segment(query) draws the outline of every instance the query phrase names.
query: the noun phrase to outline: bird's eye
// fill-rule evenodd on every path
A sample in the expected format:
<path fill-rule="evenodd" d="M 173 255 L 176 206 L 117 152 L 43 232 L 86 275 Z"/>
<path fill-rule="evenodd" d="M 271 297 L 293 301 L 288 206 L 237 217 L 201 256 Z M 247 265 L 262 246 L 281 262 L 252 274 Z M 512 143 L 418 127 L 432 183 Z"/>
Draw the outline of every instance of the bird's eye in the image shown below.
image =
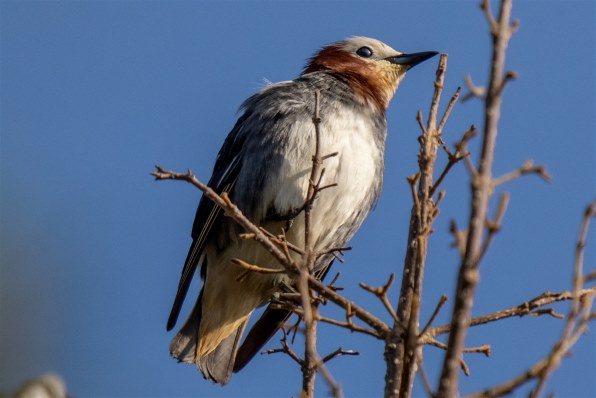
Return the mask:
<path fill-rule="evenodd" d="M 367 46 L 359 48 L 356 52 L 356 54 L 364 58 L 369 58 L 373 55 L 373 51 L 368 47 Z"/>

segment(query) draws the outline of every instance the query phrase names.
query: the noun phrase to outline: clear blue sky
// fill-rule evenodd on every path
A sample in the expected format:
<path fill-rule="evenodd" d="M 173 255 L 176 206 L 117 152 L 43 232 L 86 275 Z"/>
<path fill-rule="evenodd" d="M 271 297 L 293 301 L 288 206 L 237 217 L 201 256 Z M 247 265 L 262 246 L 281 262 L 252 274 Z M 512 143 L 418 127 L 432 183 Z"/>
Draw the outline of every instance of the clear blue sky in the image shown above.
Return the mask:
<path fill-rule="evenodd" d="M 488 31 L 477 1 L 377 2 L 282 2 L 100 1 L 78 2 L 2 1 L 0 25 L 1 168 L 0 391 L 12 389 L 25 379 L 50 370 L 64 376 L 71 396 L 296 396 L 301 386 L 297 366 L 284 355 L 258 357 L 224 388 L 206 383 L 192 366 L 178 364 L 167 355 L 171 335 L 164 327 L 190 240 L 189 235 L 199 192 L 183 182 L 154 182 L 149 173 L 155 163 L 177 170 L 192 168 L 201 179 L 207 180 L 217 151 L 236 118 L 238 105 L 267 81 L 289 80 L 299 73 L 307 57 L 324 44 L 353 35 L 373 36 L 404 52 L 434 50 L 449 53 L 445 100 L 469 73 L 478 84 L 486 82 L 489 47 Z M 569 289 L 575 236 L 584 205 L 595 197 L 595 3 L 591 1 L 517 1 L 512 13 L 522 24 L 510 43 L 506 67 L 518 71 L 519 79 L 506 87 L 495 161 L 495 176 L 512 170 L 529 158 L 547 166 L 554 180 L 548 185 L 532 175 L 499 188 L 512 194 L 502 230 L 484 261 L 474 315 L 521 303 L 545 291 Z M 411 202 L 405 177 L 416 171 L 416 110 L 428 108 L 436 62 L 432 60 L 415 68 L 406 78 L 389 108 L 385 187 L 379 205 L 352 241 L 345 265 L 334 266 L 349 297 L 387 319 L 379 304 L 356 286 L 359 280 L 375 286 L 384 282 L 391 271 L 400 274 Z M 493 356 L 466 355 L 472 374 L 461 379 L 461 391 L 471 392 L 517 374 L 547 352 L 564 324 L 549 317 L 512 319 L 471 331 L 468 345 L 492 344 Z M 467 175 L 459 165 L 445 183 L 446 194 L 430 245 L 421 319 L 427 319 L 442 292 L 451 297 L 458 258 L 447 231 L 450 218 L 464 225 L 468 206 Z M 325 326 L 319 335 L 322 354 L 341 347 L 361 351 L 361 356 L 333 360 L 328 367 L 349 397 L 374 397 L 382 394 L 384 367 L 381 342 Z M 596 333 L 589 331 L 549 382 L 547 390 L 566 397 L 596 396 Z M 457 105 L 445 130 L 445 141 L 453 144 L 470 124 L 482 125 L 480 104 L 474 101 Z M 443 353 L 434 348 L 424 348 L 424 366 L 434 385 Z M 596 246 L 592 232 L 585 265 L 594 270 Z M 449 316 L 449 303 L 436 323 L 443 323 Z M 326 388 L 319 384 L 318 395 L 325 396 Z"/>

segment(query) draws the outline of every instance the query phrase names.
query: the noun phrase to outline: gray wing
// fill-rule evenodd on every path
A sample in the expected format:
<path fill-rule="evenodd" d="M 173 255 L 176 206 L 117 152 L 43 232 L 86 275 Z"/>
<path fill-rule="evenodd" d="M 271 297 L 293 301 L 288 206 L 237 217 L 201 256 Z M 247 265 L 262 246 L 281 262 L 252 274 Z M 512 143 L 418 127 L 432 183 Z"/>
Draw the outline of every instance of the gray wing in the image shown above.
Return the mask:
<path fill-rule="evenodd" d="M 213 233 L 214 229 L 222 216 L 221 208 L 203 196 L 200 201 L 196 212 L 191 235 L 193 240 L 183 267 L 177 291 L 167 323 L 167 331 L 171 330 L 175 326 L 184 300 L 203 251 L 205 244 Z M 238 121 L 226 139 L 217 157 L 212 176 L 208 185 L 218 193 L 231 192 L 235 185 L 241 161 L 241 152 L 243 141 L 243 137 L 239 132 L 244 121 L 248 115 L 244 114 Z M 200 272 L 204 277 L 204 269 Z"/>
<path fill-rule="evenodd" d="M 286 90 L 295 82 L 285 82 L 271 85 L 248 99 L 241 107 L 244 111 L 227 137 L 217 157 L 212 176 L 208 185 L 218 193 L 228 192 L 232 200 L 248 218 L 258 225 L 267 214 L 268 210 L 263 213 L 254 210 L 258 208 L 266 208 L 271 200 L 262 196 L 269 181 L 268 176 L 278 171 L 283 151 L 280 150 L 287 140 L 293 122 L 300 116 L 296 110 L 296 103 L 302 108 L 304 103 L 294 90 Z M 190 284 L 201 258 L 206 243 L 221 232 L 223 214 L 220 208 L 203 196 L 197 209 L 191 235 L 193 240 L 183 267 L 177 291 L 167 323 L 167 331 L 171 330 L 175 325 Z M 294 215 L 291 210 L 273 209 L 278 220 Z M 204 279 L 206 270 L 203 263 L 200 276 Z"/>

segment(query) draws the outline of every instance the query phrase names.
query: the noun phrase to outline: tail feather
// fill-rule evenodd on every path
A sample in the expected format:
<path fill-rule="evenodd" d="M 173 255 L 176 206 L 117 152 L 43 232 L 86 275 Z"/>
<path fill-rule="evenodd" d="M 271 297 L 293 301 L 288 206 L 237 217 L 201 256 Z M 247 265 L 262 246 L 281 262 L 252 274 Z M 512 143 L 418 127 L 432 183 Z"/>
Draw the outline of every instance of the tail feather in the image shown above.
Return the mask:
<path fill-rule="evenodd" d="M 197 347 L 203 345 L 198 342 L 201 337 L 203 344 L 207 336 L 199 336 L 201 316 L 202 316 L 202 299 L 203 291 L 201 291 L 197 301 L 187 320 L 172 340 L 170 344 L 170 354 L 180 362 L 191 363 L 195 363 L 205 378 L 219 384 L 224 385 L 230 380 L 234 364 L 239 343 L 247 322 L 248 316 L 242 320 L 231 334 L 222 340 L 217 344 L 216 348 L 201 356 Z"/>
<path fill-rule="evenodd" d="M 230 380 L 232 373 L 237 351 L 238 345 L 247 322 L 244 321 L 237 330 L 221 342 L 214 351 L 200 358 L 197 362 L 197 366 L 205 378 L 222 385 L 226 384 Z"/>
<path fill-rule="evenodd" d="M 282 327 L 291 314 L 290 310 L 274 309 L 268 307 L 250 330 L 243 343 L 238 350 L 235 361 L 233 371 L 237 372 L 241 370 L 260 350 L 277 331 L 278 329 Z"/>
<path fill-rule="evenodd" d="M 195 359 L 199 326 L 202 313 L 201 306 L 203 290 L 201 290 L 197 300 L 188 318 L 182 327 L 174 337 L 171 342 L 169 348 L 171 356 L 178 360 L 179 362 L 194 363 Z"/>

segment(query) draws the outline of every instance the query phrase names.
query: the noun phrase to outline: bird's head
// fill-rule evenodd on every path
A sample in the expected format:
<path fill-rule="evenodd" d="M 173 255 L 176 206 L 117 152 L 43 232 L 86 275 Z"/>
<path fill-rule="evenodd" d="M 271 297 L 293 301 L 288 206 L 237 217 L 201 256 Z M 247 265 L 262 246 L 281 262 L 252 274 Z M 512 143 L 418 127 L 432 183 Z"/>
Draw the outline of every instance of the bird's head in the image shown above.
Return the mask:
<path fill-rule="evenodd" d="M 365 103 L 375 107 L 384 112 L 387 107 L 406 71 L 418 64 L 436 55 L 434 51 L 406 54 L 395 50 L 379 40 L 365 37 L 354 37 L 331 44 L 323 48 L 310 58 L 302 74 L 320 71 L 329 71 L 345 78 L 352 88 L 359 99 Z"/>

